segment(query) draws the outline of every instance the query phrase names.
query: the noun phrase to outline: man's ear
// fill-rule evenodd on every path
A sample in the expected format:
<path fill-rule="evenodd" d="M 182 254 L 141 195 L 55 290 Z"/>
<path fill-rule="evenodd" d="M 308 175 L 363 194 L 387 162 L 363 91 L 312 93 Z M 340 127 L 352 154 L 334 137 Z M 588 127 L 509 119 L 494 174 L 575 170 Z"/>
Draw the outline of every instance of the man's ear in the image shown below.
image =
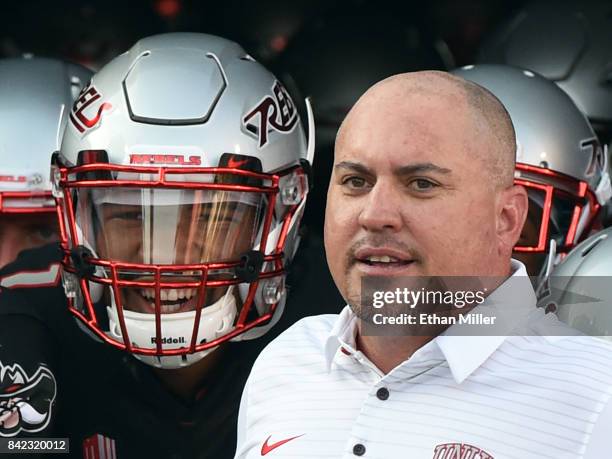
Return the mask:
<path fill-rule="evenodd" d="M 498 209 L 496 232 L 500 245 L 500 249 L 506 251 L 512 249 L 519 239 L 527 216 L 528 208 L 528 197 L 526 189 L 519 185 L 512 185 L 501 192 Z"/>

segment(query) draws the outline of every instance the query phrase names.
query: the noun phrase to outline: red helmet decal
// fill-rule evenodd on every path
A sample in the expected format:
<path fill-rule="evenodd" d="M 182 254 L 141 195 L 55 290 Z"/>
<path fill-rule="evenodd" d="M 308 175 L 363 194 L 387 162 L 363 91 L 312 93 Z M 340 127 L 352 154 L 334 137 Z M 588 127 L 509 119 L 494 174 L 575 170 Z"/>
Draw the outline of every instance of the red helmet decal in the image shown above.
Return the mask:
<path fill-rule="evenodd" d="M 289 133 L 296 126 L 298 118 L 297 112 L 294 104 L 284 87 L 277 80 L 272 88 L 274 96 L 266 95 L 243 119 L 243 123 L 249 128 L 250 124 L 249 121 L 257 115 L 259 115 L 259 125 L 257 129 L 257 134 L 259 138 L 259 148 L 265 146 L 268 141 L 268 131 L 269 127 L 281 133 Z"/>
<path fill-rule="evenodd" d="M 77 130 L 82 133 L 89 129 L 93 128 L 100 120 L 104 110 L 108 110 L 112 108 L 111 104 L 107 102 L 99 104 L 96 111 L 94 106 L 93 109 L 95 114 L 92 118 L 88 118 L 84 113 L 85 110 L 101 99 L 102 95 L 93 86 L 89 85 L 83 89 L 74 104 L 70 116 L 70 120 Z"/>

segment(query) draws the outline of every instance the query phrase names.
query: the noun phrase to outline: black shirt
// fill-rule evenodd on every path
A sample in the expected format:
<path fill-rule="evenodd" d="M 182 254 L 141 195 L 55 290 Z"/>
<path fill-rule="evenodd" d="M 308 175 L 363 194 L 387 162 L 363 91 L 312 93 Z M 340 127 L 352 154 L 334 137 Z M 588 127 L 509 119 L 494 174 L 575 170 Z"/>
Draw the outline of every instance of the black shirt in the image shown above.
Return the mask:
<path fill-rule="evenodd" d="M 54 437 L 70 437 L 71 457 L 83 457 L 83 445 L 89 437 L 99 435 L 114 443 L 117 457 L 202 458 L 232 458 L 235 446 L 235 430 L 241 393 L 252 364 L 262 345 L 257 341 L 226 344 L 222 361 L 190 402 L 172 394 L 163 386 L 149 367 L 126 353 L 94 340 L 81 330 L 68 311 L 62 287 L 53 288 L 40 288 L 3 291 L 0 295 L 0 362 L 5 374 L 0 383 L 0 399 L 23 393 L 24 397 L 37 412 L 49 415 L 49 419 L 30 425 L 24 421 L 17 436 Z M 15 363 L 21 368 L 19 377 L 9 376 L 7 368 L 16 368 Z M 54 379 L 36 377 L 42 373 Z M 12 434 L 6 428 L 4 434 Z"/>
<path fill-rule="evenodd" d="M 236 442 L 236 426 L 241 393 L 255 358 L 267 342 L 300 317 L 322 312 L 336 312 L 343 305 L 327 271 L 320 240 L 310 240 L 298 251 L 296 268 L 289 277 L 290 291 L 285 316 L 273 331 L 261 339 L 226 344 L 220 361 L 192 400 L 187 401 L 169 392 L 159 381 L 150 367 L 124 352 L 87 335 L 67 309 L 66 300 L 59 278 L 54 286 L 31 288 L 4 289 L 0 291 L 0 436 L 33 437 L 68 437 L 70 441 L 70 455 L 61 454 L 56 457 L 159 458 L 233 458 Z M 25 267 L 39 269 L 55 261 L 51 251 L 35 251 L 26 260 Z M 34 415 L 25 415 L 17 421 L 15 415 L 8 419 L 7 415 L 17 402 L 27 403 L 25 410 Z M 84 447 L 91 449 L 107 448 L 106 455 L 90 453 L 84 456 Z M 10 268 L 23 269 L 23 264 L 15 263 Z"/>

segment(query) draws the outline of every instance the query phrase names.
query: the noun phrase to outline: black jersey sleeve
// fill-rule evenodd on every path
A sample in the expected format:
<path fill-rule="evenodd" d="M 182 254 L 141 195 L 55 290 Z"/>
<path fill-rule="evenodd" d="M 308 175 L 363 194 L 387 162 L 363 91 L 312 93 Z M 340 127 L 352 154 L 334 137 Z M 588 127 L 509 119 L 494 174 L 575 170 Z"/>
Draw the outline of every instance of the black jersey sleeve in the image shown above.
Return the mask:
<path fill-rule="evenodd" d="M 28 298 L 19 291 L 10 291 L 0 289 L 0 437 L 52 437 L 54 432 L 54 414 L 56 410 L 57 386 L 55 371 L 57 366 L 58 350 L 54 336 L 41 318 L 35 314 L 29 314 L 28 305 L 23 302 Z"/>

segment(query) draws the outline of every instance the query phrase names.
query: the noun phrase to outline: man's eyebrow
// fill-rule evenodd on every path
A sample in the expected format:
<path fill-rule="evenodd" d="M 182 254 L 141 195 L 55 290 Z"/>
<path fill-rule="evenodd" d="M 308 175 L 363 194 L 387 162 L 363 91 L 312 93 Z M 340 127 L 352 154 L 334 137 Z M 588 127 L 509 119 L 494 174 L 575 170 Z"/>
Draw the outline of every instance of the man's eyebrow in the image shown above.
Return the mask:
<path fill-rule="evenodd" d="M 364 175 L 368 175 L 375 176 L 374 172 L 369 168 L 360 163 L 353 162 L 349 161 L 341 161 L 333 167 L 336 169 L 346 169 L 355 171 Z"/>
<path fill-rule="evenodd" d="M 419 163 L 402 166 L 394 170 L 394 175 L 400 176 L 417 174 L 419 173 L 434 172 L 442 174 L 449 174 L 453 171 L 450 169 L 438 166 L 430 162 L 426 163 Z M 342 161 L 334 167 L 338 169 L 348 169 L 367 175 L 375 175 L 374 171 L 360 163 L 348 161 Z"/>
<path fill-rule="evenodd" d="M 413 174 L 432 172 L 443 174 L 450 174 L 453 170 L 446 168 L 427 162 L 429 163 L 417 163 L 399 167 L 394 170 L 394 175 L 400 176 L 409 175 L 415 175 Z"/>

